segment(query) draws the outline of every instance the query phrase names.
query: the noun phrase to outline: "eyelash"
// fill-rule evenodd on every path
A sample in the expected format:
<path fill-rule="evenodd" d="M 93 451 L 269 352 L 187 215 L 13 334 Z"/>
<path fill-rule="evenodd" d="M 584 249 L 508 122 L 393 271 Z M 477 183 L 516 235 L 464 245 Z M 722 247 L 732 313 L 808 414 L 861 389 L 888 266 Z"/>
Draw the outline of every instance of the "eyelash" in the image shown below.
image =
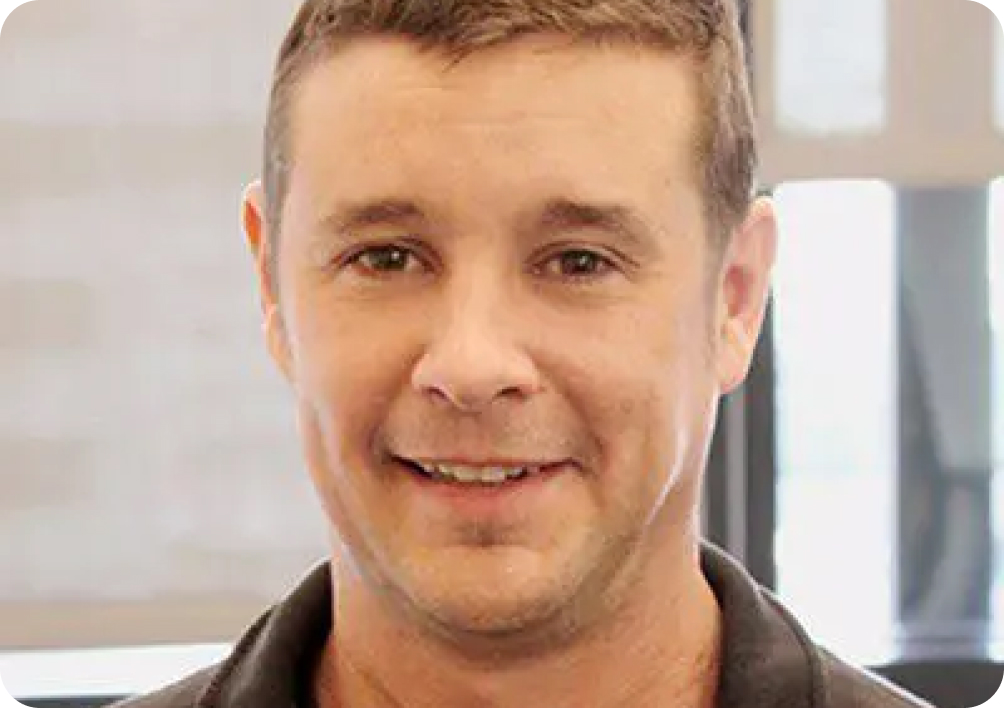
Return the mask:
<path fill-rule="evenodd" d="M 386 244 L 384 245 L 370 246 L 357 252 L 348 259 L 347 265 L 353 267 L 361 267 L 369 273 L 384 274 L 384 273 L 395 272 L 361 266 L 361 262 L 366 256 L 378 253 L 386 254 L 390 252 L 402 253 L 416 258 L 414 250 L 408 247 L 394 244 Z"/>
<path fill-rule="evenodd" d="M 567 248 L 550 255 L 543 266 L 534 268 L 533 273 L 543 275 L 547 264 L 569 256 L 584 256 L 592 260 L 598 271 L 585 274 L 557 275 L 573 281 L 580 282 L 600 278 L 616 270 L 616 266 L 612 260 L 606 256 L 593 250 L 585 248 Z M 363 267 L 367 273 L 382 276 L 402 271 L 388 270 L 363 266 L 362 262 L 368 255 L 379 254 L 387 255 L 391 253 L 418 258 L 415 250 L 407 246 L 395 244 L 385 244 L 365 248 L 352 255 L 345 264 L 351 267 Z"/>

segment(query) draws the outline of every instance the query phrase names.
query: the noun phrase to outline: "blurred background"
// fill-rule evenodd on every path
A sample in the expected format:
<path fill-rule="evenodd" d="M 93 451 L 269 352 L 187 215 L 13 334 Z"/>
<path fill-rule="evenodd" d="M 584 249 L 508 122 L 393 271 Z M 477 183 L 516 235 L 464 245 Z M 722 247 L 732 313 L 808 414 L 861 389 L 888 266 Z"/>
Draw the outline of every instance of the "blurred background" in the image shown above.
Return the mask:
<path fill-rule="evenodd" d="M 241 188 L 259 172 L 262 126 L 273 55 L 298 3 L 292 0 L 35 0 L 16 9 L 0 31 L 0 453 L 0 676 L 8 691 L 31 706 L 100 705 L 112 697 L 150 689 L 222 655 L 239 632 L 325 554 L 325 528 L 300 461 L 289 396 L 263 351 L 253 270 L 237 220 Z M 728 549 L 785 601 L 826 646 L 931 698 L 941 708 L 979 705 L 995 692 L 1004 673 L 1004 487 L 997 472 L 1004 464 L 1004 33 L 985 6 L 962 0 L 755 0 L 742 5 L 763 142 L 763 187 L 778 200 L 782 230 L 771 312 L 748 383 L 723 403 L 707 483 L 704 516 L 706 535 Z"/>

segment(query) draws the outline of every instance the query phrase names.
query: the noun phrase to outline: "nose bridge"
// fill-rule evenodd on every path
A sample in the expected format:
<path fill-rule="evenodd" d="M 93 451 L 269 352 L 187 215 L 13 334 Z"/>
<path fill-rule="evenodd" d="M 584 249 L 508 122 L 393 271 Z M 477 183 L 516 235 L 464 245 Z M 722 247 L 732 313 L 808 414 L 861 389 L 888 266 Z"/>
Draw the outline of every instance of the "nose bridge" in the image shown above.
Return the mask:
<path fill-rule="evenodd" d="M 516 290 L 496 268 L 458 268 L 443 286 L 426 345 L 416 366 L 413 378 L 415 386 L 421 391 L 447 400 L 457 407 L 469 411 L 480 409 L 505 396 L 525 396 L 538 387 L 537 376 L 531 357 L 522 345 L 520 318 Z"/>
<path fill-rule="evenodd" d="M 466 344 L 476 346 L 496 337 L 503 339 L 513 334 L 510 320 L 515 306 L 510 289 L 502 282 L 503 278 L 488 267 L 477 269 L 461 269 L 453 276 L 444 291 L 445 303 L 440 336 L 457 345 Z"/>

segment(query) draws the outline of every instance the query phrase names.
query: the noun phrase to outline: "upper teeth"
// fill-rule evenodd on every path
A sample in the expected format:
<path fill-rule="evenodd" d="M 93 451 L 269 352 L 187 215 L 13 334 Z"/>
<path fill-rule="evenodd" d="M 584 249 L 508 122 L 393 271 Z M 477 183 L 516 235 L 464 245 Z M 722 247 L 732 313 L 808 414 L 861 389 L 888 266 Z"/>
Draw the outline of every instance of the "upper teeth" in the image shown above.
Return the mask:
<path fill-rule="evenodd" d="M 460 465 L 436 464 L 420 464 L 424 471 L 433 476 L 443 477 L 462 482 L 498 483 L 520 476 L 526 472 L 531 472 L 535 468 L 521 467 L 475 467 Z"/>

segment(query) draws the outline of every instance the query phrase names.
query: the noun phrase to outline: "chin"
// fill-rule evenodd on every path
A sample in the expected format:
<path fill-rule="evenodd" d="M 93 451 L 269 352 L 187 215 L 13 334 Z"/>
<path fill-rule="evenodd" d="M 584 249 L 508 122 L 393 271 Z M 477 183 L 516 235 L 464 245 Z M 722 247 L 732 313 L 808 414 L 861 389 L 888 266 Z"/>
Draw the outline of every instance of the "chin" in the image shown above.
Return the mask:
<path fill-rule="evenodd" d="M 439 639 L 475 659 L 481 656 L 496 661 L 510 655 L 514 659 L 526 659 L 537 648 L 559 644 L 561 635 L 567 633 L 569 623 L 563 620 L 563 607 L 568 607 L 566 603 L 545 594 L 533 597 L 496 591 L 492 597 L 453 594 L 431 598 L 426 606 L 420 608 L 426 616 L 426 624 Z"/>
<path fill-rule="evenodd" d="M 480 647 L 497 652 L 509 645 L 522 645 L 531 640 L 538 643 L 543 636 L 553 634 L 558 627 L 567 632 L 568 622 L 562 619 L 579 589 L 578 584 L 560 574 L 555 564 L 548 566 L 542 558 L 526 558 L 534 555 L 522 549 L 466 552 L 470 555 L 483 554 L 481 558 L 472 558 L 462 561 L 454 557 L 441 559 L 441 564 L 427 562 L 410 579 L 406 588 L 412 607 L 439 636 L 472 648 Z"/>

